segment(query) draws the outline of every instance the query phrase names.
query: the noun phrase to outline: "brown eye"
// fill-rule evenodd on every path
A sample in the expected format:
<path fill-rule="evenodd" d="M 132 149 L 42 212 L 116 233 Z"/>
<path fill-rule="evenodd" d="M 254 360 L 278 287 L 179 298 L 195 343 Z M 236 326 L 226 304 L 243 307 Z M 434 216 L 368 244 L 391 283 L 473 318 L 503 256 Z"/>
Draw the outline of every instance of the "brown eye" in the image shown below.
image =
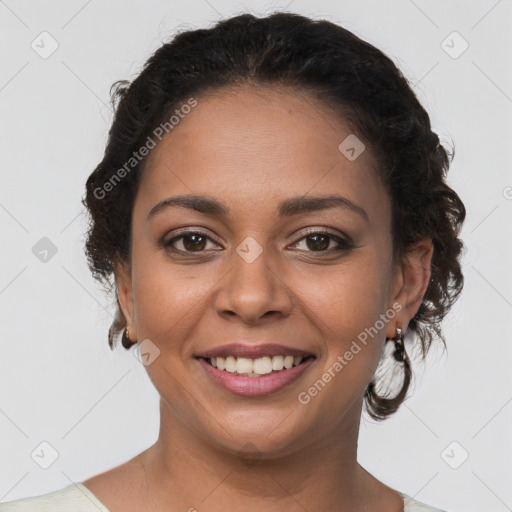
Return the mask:
<path fill-rule="evenodd" d="M 163 242 L 163 246 L 177 252 L 188 253 L 199 253 L 208 249 L 206 248 L 208 241 L 213 242 L 208 236 L 201 232 L 187 231 L 189 232 L 183 232 L 179 235 L 172 238 L 167 241 Z M 182 247 L 178 247 L 180 243 Z"/>
<path fill-rule="evenodd" d="M 205 243 L 207 239 L 201 235 L 193 234 L 191 235 L 186 235 L 182 237 L 183 241 L 183 245 L 187 251 L 204 250 Z"/>
<path fill-rule="evenodd" d="M 346 250 L 350 249 L 354 247 L 349 241 L 330 233 L 324 232 L 313 232 L 295 242 L 294 247 L 301 249 L 298 245 L 304 242 L 307 252 L 330 252 Z M 335 246 L 331 247 L 331 242 L 335 242 Z"/>
<path fill-rule="evenodd" d="M 307 247 L 313 250 L 317 250 L 322 251 L 328 249 L 329 246 L 332 239 L 324 235 L 317 234 L 306 237 L 307 242 L 306 243 Z"/>

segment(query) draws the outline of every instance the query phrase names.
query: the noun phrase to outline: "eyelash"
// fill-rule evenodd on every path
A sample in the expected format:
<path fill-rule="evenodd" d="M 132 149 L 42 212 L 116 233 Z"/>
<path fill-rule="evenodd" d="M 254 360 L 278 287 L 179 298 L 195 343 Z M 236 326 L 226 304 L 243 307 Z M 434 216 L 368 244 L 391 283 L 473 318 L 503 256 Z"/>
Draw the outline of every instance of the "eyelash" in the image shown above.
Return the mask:
<path fill-rule="evenodd" d="M 322 254 L 328 254 L 341 251 L 347 251 L 355 247 L 351 242 L 329 232 L 325 231 L 309 230 L 306 234 L 292 244 L 295 245 L 310 237 L 318 235 L 326 237 L 338 243 L 338 247 L 333 249 L 328 249 L 316 251 L 311 250 L 305 251 L 308 252 Z M 182 232 L 178 235 L 166 241 L 162 241 L 163 247 L 179 254 L 200 254 L 208 251 L 205 250 L 197 251 L 186 251 L 174 248 L 173 244 L 182 239 L 192 235 L 197 235 L 215 243 L 215 241 L 204 232 L 193 230 L 188 230 Z"/>

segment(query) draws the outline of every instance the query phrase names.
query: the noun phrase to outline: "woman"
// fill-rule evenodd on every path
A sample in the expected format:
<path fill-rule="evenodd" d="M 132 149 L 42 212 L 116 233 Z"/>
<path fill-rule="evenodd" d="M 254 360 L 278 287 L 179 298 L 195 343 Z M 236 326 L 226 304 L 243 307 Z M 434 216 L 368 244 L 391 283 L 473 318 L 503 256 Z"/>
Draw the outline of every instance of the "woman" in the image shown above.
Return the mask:
<path fill-rule="evenodd" d="M 108 335 L 111 349 L 120 335 L 125 349 L 137 345 L 149 376 L 160 395 L 160 433 L 155 445 L 120 466 L 53 493 L 0 505 L 1 511 L 223 511 L 233 507 L 247 511 L 436 511 L 377 480 L 357 463 L 357 441 L 362 408 L 379 421 L 393 414 L 405 399 L 412 373 L 408 341 L 425 356 L 433 341 L 444 343 L 440 322 L 461 292 L 463 279 L 458 259 L 463 245 L 458 237 L 465 215 L 464 204 L 445 181 L 450 158 L 430 126 L 430 119 L 395 64 L 379 50 L 337 25 L 287 13 L 277 13 L 263 19 L 246 14 L 222 21 L 210 29 L 183 32 L 155 52 L 133 83 L 119 82 L 114 94 L 119 100 L 104 157 L 89 178 L 84 202 L 92 218 L 85 249 L 93 276 L 107 285 L 113 276 L 119 311 Z M 379 378 L 392 361 L 399 373 L 398 383 Z"/>

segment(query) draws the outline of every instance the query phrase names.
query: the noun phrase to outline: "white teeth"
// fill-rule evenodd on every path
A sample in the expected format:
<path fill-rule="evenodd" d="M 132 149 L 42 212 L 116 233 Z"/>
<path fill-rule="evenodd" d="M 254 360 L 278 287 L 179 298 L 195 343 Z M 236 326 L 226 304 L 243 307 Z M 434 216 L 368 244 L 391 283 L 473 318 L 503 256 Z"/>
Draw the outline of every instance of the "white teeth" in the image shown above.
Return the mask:
<path fill-rule="evenodd" d="M 229 355 L 226 359 L 225 364 L 225 370 L 231 373 L 235 373 L 236 371 L 236 360 L 234 357 L 230 356 Z"/>
<path fill-rule="evenodd" d="M 282 370 L 284 366 L 284 360 L 283 356 L 274 356 L 272 359 L 272 366 L 273 370 Z"/>
<path fill-rule="evenodd" d="M 236 371 L 239 373 L 251 373 L 253 370 L 253 361 L 250 359 L 241 357 L 236 359 Z"/>
<path fill-rule="evenodd" d="M 254 373 L 261 375 L 267 374 L 272 372 L 273 368 L 272 361 L 270 357 L 264 357 L 254 360 L 253 367 L 253 369 Z"/>
<path fill-rule="evenodd" d="M 214 367 L 228 372 L 251 377 L 256 377 L 269 374 L 273 371 L 279 371 L 297 366 L 303 361 L 303 357 L 295 357 L 290 355 L 286 356 L 279 355 L 271 357 L 267 356 L 255 359 L 248 358 L 244 357 L 236 358 L 232 356 L 224 357 L 209 358 L 211 365 Z"/>

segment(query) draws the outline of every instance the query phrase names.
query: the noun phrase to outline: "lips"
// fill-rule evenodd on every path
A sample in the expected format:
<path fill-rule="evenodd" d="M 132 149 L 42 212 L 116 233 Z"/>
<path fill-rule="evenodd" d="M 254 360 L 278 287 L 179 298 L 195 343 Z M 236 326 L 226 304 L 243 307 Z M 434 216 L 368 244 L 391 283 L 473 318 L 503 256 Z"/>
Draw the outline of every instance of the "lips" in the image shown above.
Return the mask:
<path fill-rule="evenodd" d="M 277 392 L 297 382 L 308 370 L 314 364 L 315 358 L 310 356 L 303 362 L 297 366 L 257 377 L 248 377 L 240 376 L 217 369 L 210 365 L 204 358 L 200 357 L 198 363 L 212 382 L 232 394 L 244 397 L 259 397 Z"/>
<path fill-rule="evenodd" d="M 217 357 L 225 357 L 232 356 L 237 358 L 240 357 L 255 359 L 267 356 L 270 357 L 282 355 L 283 356 L 290 355 L 294 357 L 299 357 L 306 358 L 312 356 L 316 357 L 312 352 L 279 344 L 268 344 L 252 345 L 237 343 L 213 348 L 199 354 L 195 357 L 207 359 Z"/>
<path fill-rule="evenodd" d="M 255 397 L 274 393 L 290 385 L 300 379 L 316 360 L 316 356 L 310 351 L 278 344 L 268 344 L 252 345 L 240 343 L 235 343 L 213 348 L 201 353 L 196 358 L 208 377 L 216 384 L 235 395 L 250 397 Z M 254 360 L 254 365 L 263 362 L 267 363 L 267 367 L 263 368 L 252 366 L 252 368 L 261 375 L 257 375 L 253 372 L 247 373 L 246 365 Z M 268 374 L 268 359 L 278 359 L 280 370 L 271 370 Z M 237 369 L 240 361 L 244 369 L 240 368 L 242 375 L 238 373 L 232 365 L 235 360 Z M 226 365 L 226 370 L 215 367 L 221 362 Z M 283 367 L 283 358 L 289 361 L 287 365 Z M 291 365 L 290 361 L 297 364 Z M 228 369 L 228 364 L 232 366 Z"/>

